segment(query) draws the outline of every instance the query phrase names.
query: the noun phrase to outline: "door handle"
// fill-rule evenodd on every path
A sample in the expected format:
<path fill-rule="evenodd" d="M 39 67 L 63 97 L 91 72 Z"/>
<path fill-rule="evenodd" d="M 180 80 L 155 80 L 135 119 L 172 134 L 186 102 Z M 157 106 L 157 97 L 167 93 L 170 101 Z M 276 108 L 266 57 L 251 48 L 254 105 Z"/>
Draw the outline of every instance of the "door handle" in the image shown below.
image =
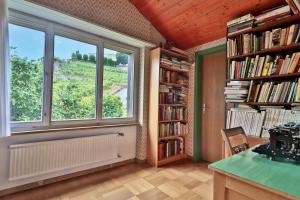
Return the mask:
<path fill-rule="evenodd" d="M 205 102 L 202 107 L 203 114 L 204 113 L 205 113 L 207 108 Z"/>

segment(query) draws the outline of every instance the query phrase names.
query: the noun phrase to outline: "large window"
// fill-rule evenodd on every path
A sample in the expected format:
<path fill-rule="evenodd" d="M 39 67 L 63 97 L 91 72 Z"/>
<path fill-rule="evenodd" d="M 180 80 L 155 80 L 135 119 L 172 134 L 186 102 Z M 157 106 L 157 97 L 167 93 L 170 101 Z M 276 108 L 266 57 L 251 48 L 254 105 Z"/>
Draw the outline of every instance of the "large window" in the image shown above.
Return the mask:
<path fill-rule="evenodd" d="M 40 31 L 35 30 L 11 24 L 9 26 L 9 36 L 11 68 L 11 120 L 14 122 L 34 122 L 43 120 L 42 119 L 43 85 L 44 63 L 43 65 L 45 46 L 45 33 Z"/>
<path fill-rule="evenodd" d="M 52 102 L 52 120 L 58 121 L 61 120 L 67 120 L 94 119 L 96 114 L 95 100 L 96 82 L 96 58 L 97 48 L 96 46 L 59 36 L 55 36 L 54 49 L 54 64 Z"/>
<path fill-rule="evenodd" d="M 105 48 L 104 51 L 104 61 L 103 84 L 103 105 L 102 110 L 103 118 L 121 118 L 132 117 L 132 93 L 131 78 L 133 73 L 132 64 L 132 55 L 125 53 L 119 52 L 111 49 Z"/>
<path fill-rule="evenodd" d="M 13 131 L 29 130 L 79 126 L 133 123 L 137 121 L 136 99 L 137 93 L 136 73 L 135 64 L 139 49 L 102 38 L 98 36 L 43 20 L 25 16 L 26 20 L 13 17 L 9 25 L 9 32 L 11 51 L 11 118 Z"/>

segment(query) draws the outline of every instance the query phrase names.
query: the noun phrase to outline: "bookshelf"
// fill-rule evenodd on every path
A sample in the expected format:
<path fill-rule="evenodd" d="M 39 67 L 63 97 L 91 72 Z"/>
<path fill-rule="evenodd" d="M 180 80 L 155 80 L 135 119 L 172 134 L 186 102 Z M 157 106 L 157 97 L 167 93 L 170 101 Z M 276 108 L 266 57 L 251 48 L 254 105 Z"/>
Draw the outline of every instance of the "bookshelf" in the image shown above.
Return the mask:
<path fill-rule="evenodd" d="M 185 141 L 188 130 L 187 102 L 189 79 L 189 70 L 191 66 L 188 56 L 162 48 L 157 48 L 152 50 L 150 55 L 151 63 L 150 84 L 149 107 L 148 147 L 148 162 L 152 165 L 157 167 L 182 159 L 186 157 L 185 151 L 186 145 Z"/>
<path fill-rule="evenodd" d="M 252 27 L 248 27 L 243 30 L 229 33 L 229 27 L 227 30 L 227 58 L 226 81 L 225 93 L 226 127 L 230 127 L 240 125 L 247 128 L 251 136 L 260 137 L 267 136 L 262 132 L 273 125 L 285 122 L 285 114 L 289 120 L 299 121 L 299 119 L 287 112 L 298 105 L 300 88 L 298 79 L 300 78 L 300 14 L 293 15 L 289 13 L 283 17 L 274 10 L 274 17 L 262 25 L 256 26 L 256 17 L 249 18 L 249 21 L 253 20 Z M 266 16 L 272 16 L 272 9 Z M 277 20 L 276 15 L 280 15 Z M 238 23 L 234 26 L 239 26 Z M 246 22 L 244 20 L 241 24 Z"/>

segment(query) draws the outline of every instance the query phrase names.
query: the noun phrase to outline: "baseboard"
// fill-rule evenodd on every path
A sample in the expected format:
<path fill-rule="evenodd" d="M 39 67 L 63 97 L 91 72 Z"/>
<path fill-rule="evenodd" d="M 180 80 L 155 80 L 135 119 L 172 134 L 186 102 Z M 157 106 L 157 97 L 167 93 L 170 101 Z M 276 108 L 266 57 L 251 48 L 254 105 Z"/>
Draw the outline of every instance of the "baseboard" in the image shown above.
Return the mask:
<path fill-rule="evenodd" d="M 141 160 L 136 158 L 135 161 L 135 162 L 139 164 L 143 164 L 147 163 L 147 159 Z"/>
<path fill-rule="evenodd" d="M 0 191 L 0 197 L 27 190 L 32 189 L 61 181 L 77 177 L 89 174 L 98 172 L 112 168 L 120 166 L 137 162 L 136 159 L 131 159 L 129 160 L 128 160 L 116 163 L 98 167 L 73 173 L 60 176 L 47 179 L 27 184 L 6 189 Z"/>

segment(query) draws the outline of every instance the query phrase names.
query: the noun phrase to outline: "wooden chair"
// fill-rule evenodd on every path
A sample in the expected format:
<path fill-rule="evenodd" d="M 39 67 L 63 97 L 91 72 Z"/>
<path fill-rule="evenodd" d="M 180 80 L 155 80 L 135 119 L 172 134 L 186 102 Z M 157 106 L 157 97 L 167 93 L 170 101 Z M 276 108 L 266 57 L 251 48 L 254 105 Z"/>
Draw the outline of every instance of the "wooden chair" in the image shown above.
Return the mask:
<path fill-rule="evenodd" d="M 223 141 L 224 139 L 225 144 L 225 148 L 227 148 L 227 155 L 230 156 L 239 153 L 248 149 L 249 149 L 249 145 L 247 137 L 242 127 L 235 127 L 237 128 L 223 129 L 221 130 Z M 226 155 L 226 153 L 224 154 Z M 224 156 L 226 157 L 228 156 Z"/>

